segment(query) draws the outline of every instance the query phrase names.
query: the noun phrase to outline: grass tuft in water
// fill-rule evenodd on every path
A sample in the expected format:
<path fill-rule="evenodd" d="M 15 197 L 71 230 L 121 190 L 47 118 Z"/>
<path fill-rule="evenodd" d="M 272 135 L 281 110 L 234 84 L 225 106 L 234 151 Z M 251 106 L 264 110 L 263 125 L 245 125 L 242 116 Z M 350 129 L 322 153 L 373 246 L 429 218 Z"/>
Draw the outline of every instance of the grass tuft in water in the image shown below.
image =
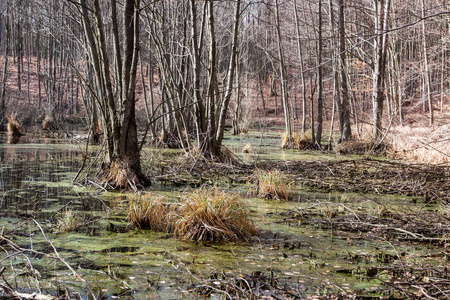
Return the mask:
<path fill-rule="evenodd" d="M 244 202 L 240 200 L 238 195 L 232 195 L 216 189 L 200 189 L 182 194 L 179 200 L 172 204 L 165 203 L 162 197 L 149 195 L 129 198 L 129 205 L 127 217 L 128 221 L 134 226 L 143 229 L 151 229 L 157 231 L 168 232 L 172 232 L 177 236 L 186 240 L 209 241 L 219 242 L 245 240 L 258 233 L 258 232 L 248 214 L 248 209 Z"/>
<path fill-rule="evenodd" d="M 185 239 L 191 239 L 199 241 L 234 241 L 246 239 L 258 233 L 258 232 L 248 214 L 248 209 L 244 202 L 240 200 L 239 195 L 231 194 L 212 188 L 214 189 L 199 189 L 182 195 L 177 211 L 178 217 L 175 226 L 175 234 Z"/>
<path fill-rule="evenodd" d="M 255 153 L 255 151 L 252 145 L 248 143 L 248 144 L 245 145 L 242 150 L 242 153 L 246 153 L 253 154 Z"/>
<path fill-rule="evenodd" d="M 57 218 L 56 216 L 57 221 L 57 225 L 56 223 L 57 231 L 58 233 L 62 233 L 76 231 L 81 227 L 82 223 L 81 219 L 80 218 L 75 211 L 71 210 L 72 209 L 68 209 L 58 214 Z"/>
<path fill-rule="evenodd" d="M 134 227 L 142 229 L 150 229 L 155 231 L 168 232 L 173 231 L 173 221 L 171 221 L 171 217 L 173 214 L 169 205 L 165 203 L 165 199 L 161 196 L 150 193 L 151 194 L 128 196 L 129 204 L 127 215 L 127 219 Z"/>
<path fill-rule="evenodd" d="M 288 200 L 292 199 L 292 193 L 289 188 L 292 182 L 290 178 L 280 170 L 275 169 L 268 171 L 260 171 L 256 174 L 257 176 L 257 196 L 265 199 Z"/>
<path fill-rule="evenodd" d="M 281 148 L 286 149 L 305 149 L 311 146 L 312 140 L 311 134 L 309 133 L 302 134 L 300 133 L 295 133 L 289 138 L 286 133 L 283 133 L 282 138 L 281 144 Z"/>

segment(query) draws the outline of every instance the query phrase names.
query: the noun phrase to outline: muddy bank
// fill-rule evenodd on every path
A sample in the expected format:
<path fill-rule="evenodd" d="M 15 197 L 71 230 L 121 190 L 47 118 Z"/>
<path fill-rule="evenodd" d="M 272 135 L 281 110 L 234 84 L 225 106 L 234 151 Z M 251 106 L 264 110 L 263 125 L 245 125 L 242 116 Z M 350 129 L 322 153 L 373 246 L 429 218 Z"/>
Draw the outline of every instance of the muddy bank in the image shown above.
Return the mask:
<path fill-rule="evenodd" d="M 421 164 L 412 164 L 395 161 L 390 161 L 383 158 L 378 159 L 363 158 L 350 160 L 288 161 L 267 161 L 256 163 L 246 164 L 239 162 L 229 164 L 197 161 L 194 165 L 190 163 L 164 163 L 164 175 L 155 177 L 165 184 L 183 185 L 190 184 L 194 186 L 199 185 L 218 182 L 225 185 L 231 185 L 252 182 L 254 171 L 259 170 L 265 170 L 278 169 L 290 175 L 300 187 L 311 191 L 329 193 L 329 192 L 391 194 L 422 197 L 430 201 L 443 201 L 448 202 L 450 198 L 450 167 L 444 166 Z"/>

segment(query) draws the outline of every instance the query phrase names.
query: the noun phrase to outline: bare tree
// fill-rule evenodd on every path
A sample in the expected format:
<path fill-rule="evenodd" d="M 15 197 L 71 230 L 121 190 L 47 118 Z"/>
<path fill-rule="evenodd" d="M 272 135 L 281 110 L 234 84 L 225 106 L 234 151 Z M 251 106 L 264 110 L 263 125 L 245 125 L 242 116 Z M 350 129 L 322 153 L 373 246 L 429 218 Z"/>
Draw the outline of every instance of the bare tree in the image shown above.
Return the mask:
<path fill-rule="evenodd" d="M 281 93 L 284 112 L 286 136 L 289 142 L 293 136 L 293 132 L 291 123 L 290 106 L 288 97 L 287 78 L 287 74 L 286 63 L 284 57 L 284 52 L 282 44 L 281 25 L 278 0 L 275 0 L 275 22 L 277 37 L 278 56 L 279 60 L 280 68 Z"/>
<path fill-rule="evenodd" d="M 374 113 L 373 122 L 373 135 L 374 139 L 378 139 L 381 137 L 382 129 L 382 120 L 385 96 L 384 91 L 385 78 L 387 47 L 387 36 L 386 32 L 388 28 L 388 21 L 390 4 L 390 0 L 373 0 L 374 8 L 375 37 L 374 41 L 373 70 L 373 115 Z"/>
<path fill-rule="evenodd" d="M 137 66 L 140 46 L 139 42 L 140 20 L 140 0 L 126 0 L 123 4 L 123 10 L 122 23 L 118 19 L 116 14 L 113 18 L 117 26 L 113 26 L 113 36 L 116 36 L 113 43 L 115 51 L 109 51 L 108 47 L 105 24 L 103 19 L 107 9 L 101 6 L 100 0 L 94 0 L 91 7 L 85 0 L 80 0 L 79 4 L 75 4 L 81 11 L 82 23 L 86 37 L 86 48 L 89 49 L 90 64 L 92 64 L 95 75 L 95 85 L 87 87 L 95 99 L 97 104 L 100 109 L 107 151 L 106 163 L 107 165 L 105 179 L 118 186 L 124 187 L 130 185 L 145 185 L 149 183 L 142 173 L 141 169 L 135 112 L 135 97 Z M 123 49 L 118 53 L 115 43 L 119 42 L 117 38 L 119 25 L 122 29 Z M 117 67 L 113 75 L 110 71 L 110 61 L 120 62 L 121 70 Z M 113 90 L 113 79 L 121 86 L 117 95 Z M 115 1 L 113 0 L 111 5 L 115 8 Z M 109 58 L 113 52 L 113 61 Z M 112 7 L 111 13 L 116 11 Z"/>

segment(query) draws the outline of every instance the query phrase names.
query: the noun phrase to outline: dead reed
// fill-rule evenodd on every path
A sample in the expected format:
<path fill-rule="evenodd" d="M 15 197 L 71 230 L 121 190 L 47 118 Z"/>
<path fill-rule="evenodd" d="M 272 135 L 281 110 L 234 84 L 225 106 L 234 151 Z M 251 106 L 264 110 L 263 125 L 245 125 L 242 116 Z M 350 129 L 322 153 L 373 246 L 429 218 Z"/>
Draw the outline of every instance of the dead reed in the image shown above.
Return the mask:
<path fill-rule="evenodd" d="M 295 133 L 289 138 L 286 133 L 283 133 L 282 135 L 281 148 L 286 149 L 296 149 L 298 150 L 305 149 L 311 146 L 312 140 L 311 134 L 309 132 L 304 134 L 300 133 Z"/>
<path fill-rule="evenodd" d="M 240 200 L 238 195 L 227 193 L 214 188 L 210 189 L 202 188 L 182 195 L 180 202 L 176 209 L 177 219 L 175 226 L 175 234 L 184 239 L 191 239 L 199 241 L 215 241 L 219 242 L 226 241 L 235 241 L 249 238 L 258 232 L 248 214 L 248 210 L 244 202 Z"/>
<path fill-rule="evenodd" d="M 257 196 L 263 198 L 269 199 L 286 200 L 290 200 L 292 197 L 292 193 L 289 188 L 292 182 L 292 181 L 286 174 L 281 171 L 277 169 L 274 169 L 269 171 L 258 171 L 256 175 L 257 177 Z"/>
<path fill-rule="evenodd" d="M 23 135 L 21 126 L 17 118 L 16 113 L 15 115 L 14 113 L 7 116 L 8 123 L 7 124 L 7 130 L 8 134 L 10 134 L 14 136 L 19 136 Z"/>
<path fill-rule="evenodd" d="M 81 227 L 82 223 L 81 219 L 80 218 L 76 213 L 76 212 L 70 209 L 67 209 L 57 215 L 56 219 L 57 221 L 56 227 L 58 233 L 62 233 L 76 231 Z"/>
<path fill-rule="evenodd" d="M 450 161 L 450 145 L 448 135 L 450 129 L 450 125 L 441 125 L 443 126 L 425 127 L 397 126 L 392 129 L 388 136 L 392 145 L 392 155 L 396 158 L 401 158 L 420 163 L 443 164 L 448 164 Z"/>
<path fill-rule="evenodd" d="M 219 242 L 245 240 L 258 233 L 258 232 L 248 214 L 248 210 L 244 202 L 240 200 L 238 195 L 233 195 L 214 189 L 199 189 L 191 192 L 183 193 L 177 201 L 169 205 L 163 197 L 150 194 L 143 196 L 130 196 L 127 217 L 128 221 L 134 226 L 138 228 L 166 232 L 172 232 L 177 236 L 186 240 L 209 241 Z"/>
<path fill-rule="evenodd" d="M 241 152 L 243 153 L 254 154 L 255 152 L 255 151 L 252 145 L 250 144 L 246 144 L 243 148 Z"/>
<path fill-rule="evenodd" d="M 47 130 L 52 131 L 57 129 L 56 123 L 54 118 L 50 116 L 45 116 L 44 120 L 42 122 L 42 128 L 43 130 Z"/>
<path fill-rule="evenodd" d="M 161 196 L 150 193 L 148 194 L 128 197 L 129 203 L 127 215 L 127 219 L 134 227 L 142 229 L 151 229 L 155 231 L 165 232 L 169 232 L 173 231 L 173 225 L 171 221 L 172 212 L 170 210 L 170 206 L 166 203 L 166 199 Z"/>

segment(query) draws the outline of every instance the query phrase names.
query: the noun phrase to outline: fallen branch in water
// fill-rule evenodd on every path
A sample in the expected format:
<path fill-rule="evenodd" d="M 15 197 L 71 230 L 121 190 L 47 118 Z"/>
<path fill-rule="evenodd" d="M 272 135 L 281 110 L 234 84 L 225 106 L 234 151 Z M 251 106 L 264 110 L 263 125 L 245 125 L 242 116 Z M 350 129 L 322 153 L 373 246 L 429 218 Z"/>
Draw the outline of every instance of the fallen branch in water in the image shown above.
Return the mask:
<path fill-rule="evenodd" d="M 52 247 L 57 259 L 63 263 L 72 273 L 75 277 L 84 283 L 89 293 L 90 293 L 94 300 L 98 300 L 88 282 L 77 273 L 59 254 L 56 248 L 53 244 L 46 236 L 44 231 L 40 225 L 36 220 L 33 220 L 40 230 L 44 238 L 51 246 Z"/>
<path fill-rule="evenodd" d="M 0 299 L 4 298 L 13 299 L 20 299 L 45 300 L 54 300 L 58 299 L 57 297 L 41 294 L 34 293 L 30 294 L 24 293 L 20 293 L 7 286 L 0 283 L 0 290 L 1 288 L 4 292 L 4 296 L 0 296 Z"/>
<path fill-rule="evenodd" d="M 0 261 L 1 262 L 3 261 L 25 253 L 31 253 L 41 255 L 51 259 L 56 259 L 63 263 L 72 273 L 76 278 L 84 283 L 87 289 L 89 294 L 91 294 L 93 300 L 97 300 L 97 298 L 93 291 L 88 282 L 77 273 L 60 255 L 51 241 L 47 237 L 44 231 L 40 225 L 36 220 L 33 220 L 40 230 L 44 238 L 51 246 L 55 255 L 52 255 L 31 249 L 23 248 L 16 244 L 11 240 L 7 238 L 0 234 L 0 242 L 6 242 L 15 252 L 4 257 Z M 0 283 L 0 287 L 4 292 L 3 297 L 7 297 L 9 299 L 29 299 L 42 300 L 59 299 L 52 296 L 49 296 L 38 293 L 27 294 L 18 292 L 6 282 L 6 285 Z M 26 258 L 27 259 L 32 271 L 34 271 L 30 261 Z M 0 272 L 1 273 L 5 272 L 3 268 Z M 3 299 L 1 295 L 0 299 Z"/>

